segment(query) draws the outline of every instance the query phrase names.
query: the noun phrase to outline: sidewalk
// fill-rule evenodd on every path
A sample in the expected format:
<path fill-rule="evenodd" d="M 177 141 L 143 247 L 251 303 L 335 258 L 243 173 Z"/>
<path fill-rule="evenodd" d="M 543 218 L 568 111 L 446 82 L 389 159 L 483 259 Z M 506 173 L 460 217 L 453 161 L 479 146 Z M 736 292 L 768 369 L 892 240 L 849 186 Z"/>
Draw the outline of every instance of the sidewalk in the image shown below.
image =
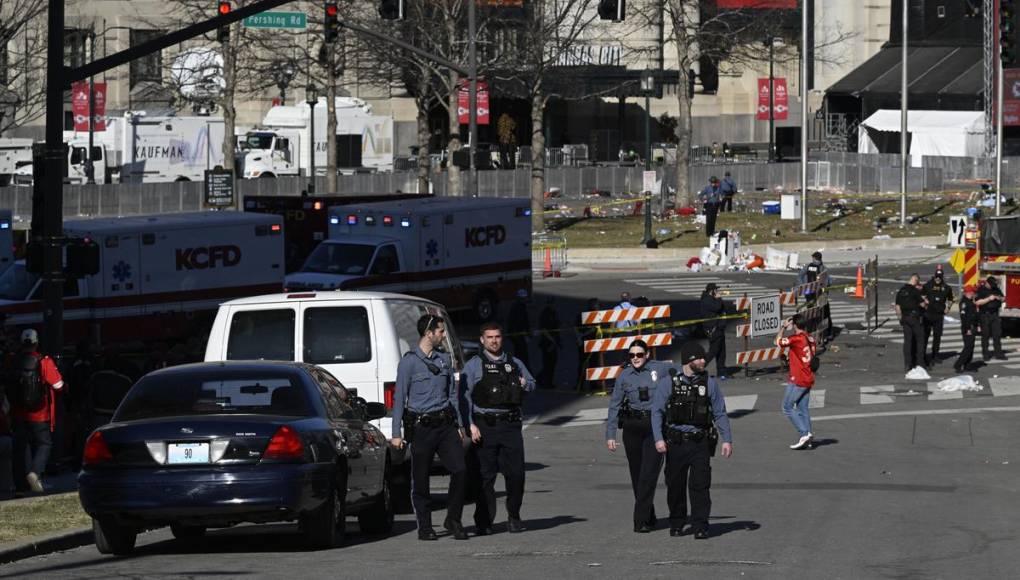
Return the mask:
<path fill-rule="evenodd" d="M 813 251 L 823 252 L 825 263 L 830 266 L 857 265 L 877 255 L 881 264 L 914 264 L 933 263 L 946 260 L 954 250 L 936 247 L 946 242 L 944 236 L 906 238 L 791 242 L 763 245 L 753 244 L 742 246 L 741 251 L 764 255 L 767 247 L 788 252 L 798 252 L 800 264 L 807 263 Z M 686 264 L 691 257 L 698 255 L 700 248 L 666 248 L 653 249 L 639 248 L 568 248 L 568 270 L 573 272 L 626 271 L 654 270 L 659 271 L 687 271 Z"/>

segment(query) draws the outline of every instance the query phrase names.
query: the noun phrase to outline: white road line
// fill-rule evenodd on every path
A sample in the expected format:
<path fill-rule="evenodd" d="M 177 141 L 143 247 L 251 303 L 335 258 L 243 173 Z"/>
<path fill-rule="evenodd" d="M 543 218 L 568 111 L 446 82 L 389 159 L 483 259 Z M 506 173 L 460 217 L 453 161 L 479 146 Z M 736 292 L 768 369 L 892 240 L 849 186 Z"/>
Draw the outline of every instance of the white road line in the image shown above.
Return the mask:
<path fill-rule="evenodd" d="M 895 411 L 864 413 L 833 415 L 816 417 L 812 416 L 812 422 L 836 420 L 890 417 L 903 416 L 939 415 L 960 414 L 966 414 L 996 412 L 1020 412 L 1020 406 L 1014 406 L 1010 407 L 989 407 L 942 409 L 926 410 L 904 411 Z"/>
<path fill-rule="evenodd" d="M 870 386 L 860 387 L 860 404 L 864 405 L 869 404 L 885 404 L 894 402 L 893 397 L 882 393 L 886 393 L 895 392 L 895 385 L 879 385 L 877 386 Z"/>
<path fill-rule="evenodd" d="M 753 410 L 756 404 L 759 395 L 741 395 L 739 396 L 724 396 L 727 412 L 730 413 L 737 411 L 746 411 Z"/>
<path fill-rule="evenodd" d="M 994 396 L 1016 396 L 1020 395 L 1020 377 L 1014 376 L 1009 377 L 989 378 L 989 384 Z"/>

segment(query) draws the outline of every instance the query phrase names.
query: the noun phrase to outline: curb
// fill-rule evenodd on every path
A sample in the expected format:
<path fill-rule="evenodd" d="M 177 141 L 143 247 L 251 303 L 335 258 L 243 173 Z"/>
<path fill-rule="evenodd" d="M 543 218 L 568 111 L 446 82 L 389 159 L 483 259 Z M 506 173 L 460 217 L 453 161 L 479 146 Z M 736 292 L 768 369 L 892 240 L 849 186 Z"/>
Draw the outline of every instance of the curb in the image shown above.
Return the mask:
<path fill-rule="evenodd" d="M 0 547 L 0 564 L 5 564 L 33 557 L 71 549 L 87 545 L 93 542 L 92 528 L 84 527 L 39 536 L 16 543 L 8 547 Z"/>

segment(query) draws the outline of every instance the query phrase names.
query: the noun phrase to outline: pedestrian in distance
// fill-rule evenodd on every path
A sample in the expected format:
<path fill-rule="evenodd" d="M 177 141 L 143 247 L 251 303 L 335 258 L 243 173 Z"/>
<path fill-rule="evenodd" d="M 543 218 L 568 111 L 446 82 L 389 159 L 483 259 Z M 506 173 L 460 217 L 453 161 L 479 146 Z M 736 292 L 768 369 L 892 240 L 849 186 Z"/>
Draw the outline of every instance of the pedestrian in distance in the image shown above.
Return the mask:
<path fill-rule="evenodd" d="M 657 390 L 652 407 L 652 427 L 656 450 L 667 457 L 665 471 L 671 536 L 682 536 L 688 523 L 695 539 L 707 539 L 709 535 L 708 522 L 711 510 L 711 460 L 718 442 L 722 440 L 721 456 L 728 458 L 732 455 L 732 436 L 723 395 L 716 381 L 706 373 L 706 354 L 697 342 L 688 342 L 681 348 L 680 367 L 670 366 L 668 370 L 671 382 L 670 388 Z M 690 500 L 690 513 L 687 502 L 688 493 Z"/>
<path fill-rule="evenodd" d="M 977 335 L 981 333 L 981 321 L 979 308 L 975 303 L 975 297 L 978 290 L 974 285 L 964 287 L 963 296 L 960 302 L 960 318 L 963 348 L 954 364 L 954 372 L 961 373 L 969 369 L 972 359 Z"/>
<path fill-rule="evenodd" d="M 527 365 L 529 364 L 529 339 L 532 331 L 530 321 L 528 302 L 528 291 L 522 288 L 517 291 L 515 298 L 509 309 L 509 319 L 506 325 L 507 332 L 510 336 L 513 354 Z"/>
<path fill-rule="evenodd" d="M 912 274 L 905 285 L 898 290 L 895 299 L 895 308 L 904 336 L 903 352 L 905 372 L 909 373 L 913 368 L 925 366 L 924 338 L 921 318 L 926 302 L 919 288 L 919 278 L 918 274 Z"/>
<path fill-rule="evenodd" d="M 810 448 L 813 443 L 813 437 L 809 406 L 811 389 L 815 382 L 816 349 L 815 339 L 805 331 L 806 325 L 803 316 L 799 314 L 790 319 L 786 320 L 775 337 L 775 346 L 788 348 L 789 372 L 788 381 L 782 403 L 782 411 L 798 431 L 799 440 L 789 447 L 795 450 Z M 794 333 L 790 337 L 783 336 L 789 329 Z"/>
<path fill-rule="evenodd" d="M 611 453 L 618 449 L 616 437 L 618 428 L 623 428 L 623 443 L 627 459 L 634 498 L 633 524 L 636 533 L 647 533 L 655 529 L 657 521 L 654 509 L 654 497 L 663 461 L 662 456 L 656 449 L 651 425 L 652 402 L 659 390 L 668 390 L 671 383 L 665 365 L 651 360 L 647 343 L 639 339 L 631 342 L 629 349 L 629 362 L 624 364 L 617 378 L 610 398 L 606 431 L 606 446 Z"/>
<path fill-rule="evenodd" d="M 720 189 L 723 197 L 722 203 L 720 209 L 721 212 L 733 212 L 733 203 L 734 197 L 737 192 L 737 187 L 729 171 L 726 171 L 723 179 L 720 185 Z"/>
<path fill-rule="evenodd" d="M 398 363 L 392 420 L 392 446 L 401 450 L 406 443 L 410 443 L 411 473 L 412 480 L 411 498 L 416 517 L 419 540 L 436 540 L 429 503 L 430 499 L 430 475 L 434 456 L 438 453 L 441 462 L 450 475 L 447 503 L 447 516 L 443 525 L 456 539 L 465 541 L 468 537 L 461 524 L 466 482 L 465 454 L 462 445 L 465 435 L 462 427 L 457 387 L 453 377 L 453 365 L 450 355 L 437 350 L 445 341 L 445 321 L 441 316 L 426 314 L 419 318 L 416 329 L 421 337 L 416 348 L 405 355 Z"/>
<path fill-rule="evenodd" d="M 635 309 L 635 305 L 631 301 L 631 296 L 629 292 L 625 291 L 620 293 L 620 302 L 612 309 L 615 311 Z M 638 324 L 636 320 L 620 320 L 615 323 L 615 328 L 629 328 L 637 325 Z"/>
<path fill-rule="evenodd" d="M 997 279 L 993 276 L 988 276 L 977 291 L 975 302 L 979 308 L 981 317 L 982 341 L 982 357 L 985 362 L 993 358 L 999 360 L 1007 360 L 1001 344 L 1002 332 L 1002 327 L 1000 315 L 1000 309 L 1004 302 L 1004 296 L 998 285 Z M 994 347 L 994 351 L 989 350 L 989 343 Z"/>
<path fill-rule="evenodd" d="M 14 459 L 13 470 L 16 488 L 42 494 L 44 489 L 41 477 L 45 470 L 52 446 L 52 435 L 56 425 L 54 400 L 64 384 L 61 376 L 53 359 L 38 352 L 39 334 L 33 329 L 25 329 L 21 335 L 21 350 L 9 356 L 5 365 L 8 379 L 7 395 L 11 408 Z"/>
<path fill-rule="evenodd" d="M 518 533 L 525 530 L 521 517 L 521 510 L 525 486 L 525 452 L 522 431 L 522 416 L 521 407 L 525 393 L 535 390 L 536 384 L 529 371 L 520 360 L 505 353 L 502 347 L 502 329 L 499 324 L 491 322 L 481 325 L 479 338 L 483 352 L 466 362 L 463 373 L 468 403 L 467 421 L 479 469 L 481 496 L 477 499 L 474 517 L 477 535 L 488 535 L 492 533 L 496 510 L 495 482 L 498 474 L 502 473 L 507 494 L 506 505 L 509 533 Z"/>
<path fill-rule="evenodd" d="M 925 352 L 928 352 L 927 345 L 931 339 L 931 355 L 926 359 L 929 366 L 934 363 L 941 362 L 940 346 L 945 316 L 949 311 L 954 301 L 954 295 L 949 285 L 945 284 L 942 267 L 938 266 L 935 273 L 931 279 L 925 283 L 922 289 L 922 293 L 928 304 L 924 311 L 923 324 L 925 343 Z"/>
<path fill-rule="evenodd" d="M 699 200 L 703 203 L 704 211 L 706 218 L 706 234 L 710 239 L 715 233 L 715 227 L 719 208 L 723 200 L 723 196 L 719 180 L 716 176 L 712 176 L 709 183 L 699 194 Z"/>
<path fill-rule="evenodd" d="M 708 320 L 702 323 L 702 327 L 705 332 L 709 342 L 708 352 L 706 361 L 710 362 L 714 360 L 716 364 L 717 376 L 719 380 L 726 380 L 726 351 L 725 336 L 727 321 L 721 318 L 730 312 L 723 299 L 719 287 L 714 283 L 709 283 L 703 292 L 700 301 L 700 313 L 701 317 Z"/>

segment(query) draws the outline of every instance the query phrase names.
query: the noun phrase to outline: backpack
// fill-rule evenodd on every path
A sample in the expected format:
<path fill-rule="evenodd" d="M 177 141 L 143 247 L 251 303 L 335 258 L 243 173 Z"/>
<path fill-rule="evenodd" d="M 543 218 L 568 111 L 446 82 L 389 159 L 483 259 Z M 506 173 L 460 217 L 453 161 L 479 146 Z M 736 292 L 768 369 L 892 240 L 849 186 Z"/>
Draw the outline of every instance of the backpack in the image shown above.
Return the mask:
<path fill-rule="evenodd" d="M 820 367 L 820 360 L 817 354 L 813 354 L 809 363 L 809 367 L 812 373 L 817 373 Z"/>
<path fill-rule="evenodd" d="M 14 357 L 10 370 L 9 378 L 8 399 L 14 405 L 31 410 L 38 409 L 45 401 L 47 394 L 47 389 L 41 379 L 41 362 L 40 358 L 30 353 L 23 353 Z"/>

